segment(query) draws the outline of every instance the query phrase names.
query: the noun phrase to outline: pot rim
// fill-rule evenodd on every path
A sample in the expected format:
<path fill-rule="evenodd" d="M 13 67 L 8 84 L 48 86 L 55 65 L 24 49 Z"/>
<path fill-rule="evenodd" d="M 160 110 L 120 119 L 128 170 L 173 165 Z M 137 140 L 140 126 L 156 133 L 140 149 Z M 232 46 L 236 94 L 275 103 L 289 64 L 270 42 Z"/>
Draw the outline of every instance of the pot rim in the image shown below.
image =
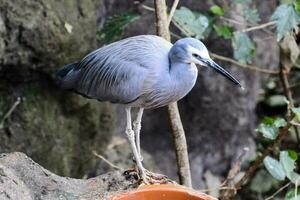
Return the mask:
<path fill-rule="evenodd" d="M 184 186 L 172 184 L 155 184 L 153 185 L 142 185 L 140 186 L 136 189 L 132 191 L 117 195 L 109 199 L 112 200 L 120 200 L 126 197 L 127 196 L 148 192 L 175 192 L 183 194 L 185 194 L 191 197 L 195 197 L 199 199 L 200 200 L 217 200 L 217 199 L 213 197 L 203 193 Z"/>

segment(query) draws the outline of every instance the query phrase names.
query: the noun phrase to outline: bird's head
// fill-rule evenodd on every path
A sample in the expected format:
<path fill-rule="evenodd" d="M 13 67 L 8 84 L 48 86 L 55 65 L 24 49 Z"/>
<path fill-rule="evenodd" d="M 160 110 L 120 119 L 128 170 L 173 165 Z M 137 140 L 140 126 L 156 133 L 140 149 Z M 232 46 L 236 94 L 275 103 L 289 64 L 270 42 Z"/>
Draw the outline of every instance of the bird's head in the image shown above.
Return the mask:
<path fill-rule="evenodd" d="M 237 85 L 241 86 L 242 87 L 239 81 L 232 76 L 232 75 L 219 65 L 210 58 L 208 51 L 205 45 L 200 41 L 196 39 L 192 38 L 185 38 L 178 40 L 173 46 L 170 52 L 170 57 L 172 61 L 185 63 L 189 64 L 193 63 L 197 65 L 213 68 L 213 69 L 227 78 Z"/>

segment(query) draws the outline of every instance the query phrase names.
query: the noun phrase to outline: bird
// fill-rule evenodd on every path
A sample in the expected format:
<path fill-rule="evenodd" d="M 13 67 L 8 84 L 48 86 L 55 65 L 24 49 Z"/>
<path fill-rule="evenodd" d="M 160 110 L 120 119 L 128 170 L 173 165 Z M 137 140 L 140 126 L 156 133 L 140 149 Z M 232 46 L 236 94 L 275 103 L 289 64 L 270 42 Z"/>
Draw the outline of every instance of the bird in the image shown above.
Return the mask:
<path fill-rule="evenodd" d="M 188 94 L 195 85 L 198 74 L 198 66 L 209 67 L 224 76 L 236 85 L 242 87 L 241 83 L 228 72 L 210 58 L 209 53 L 206 47 L 200 40 L 190 37 L 179 39 L 173 44 L 161 37 L 153 35 L 139 35 L 117 41 L 97 49 L 88 54 L 80 61 L 65 65 L 56 74 L 58 85 L 63 89 L 75 92 L 87 98 L 99 100 L 123 105 L 126 112 L 126 126 L 125 133 L 130 144 L 139 176 L 143 182 L 148 183 L 146 175 L 146 170 L 143 166 L 142 161 L 140 142 L 141 121 L 145 109 L 153 109 L 165 106 L 181 99 Z M 136 119 L 132 122 L 131 111 L 133 108 L 138 109 Z"/>

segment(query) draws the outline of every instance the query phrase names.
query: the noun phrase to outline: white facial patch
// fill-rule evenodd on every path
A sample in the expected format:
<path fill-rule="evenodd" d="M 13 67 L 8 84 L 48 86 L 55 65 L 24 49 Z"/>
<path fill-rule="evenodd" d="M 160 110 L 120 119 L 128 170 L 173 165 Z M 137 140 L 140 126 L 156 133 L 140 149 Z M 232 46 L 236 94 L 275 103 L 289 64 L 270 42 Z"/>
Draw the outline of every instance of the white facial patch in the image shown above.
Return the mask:
<path fill-rule="evenodd" d="M 191 54 L 195 54 L 200 56 L 201 58 L 210 59 L 209 53 L 208 52 L 206 48 L 201 50 L 195 48 L 190 46 L 189 45 L 187 49 Z M 193 63 L 203 66 L 207 67 L 207 64 L 202 62 L 202 61 L 198 59 L 193 56 L 192 55 L 190 62 Z"/>
<path fill-rule="evenodd" d="M 210 59 L 209 53 L 208 53 L 207 49 L 204 49 L 200 50 L 190 46 L 188 46 L 187 50 L 193 54 L 197 54 L 198 55 L 202 58 Z"/>

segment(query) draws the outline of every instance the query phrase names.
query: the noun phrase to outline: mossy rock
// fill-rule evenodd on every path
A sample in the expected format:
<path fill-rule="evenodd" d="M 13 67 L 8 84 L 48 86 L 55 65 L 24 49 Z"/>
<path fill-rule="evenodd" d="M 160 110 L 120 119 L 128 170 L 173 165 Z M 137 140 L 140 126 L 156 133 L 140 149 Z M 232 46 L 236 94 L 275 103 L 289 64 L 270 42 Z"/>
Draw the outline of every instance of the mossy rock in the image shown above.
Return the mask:
<path fill-rule="evenodd" d="M 18 68 L 14 71 L 37 70 L 45 72 L 52 72 L 59 67 L 69 62 L 74 62 L 88 52 L 97 47 L 96 39 L 97 23 L 97 8 L 103 4 L 102 0 L 99 2 L 94 0 L 76 1 L 72 0 L 58 1 L 30 0 L 2 0 L 0 3 L 0 53 L 0 71 L 14 68 Z"/>
<path fill-rule="evenodd" d="M 104 102 L 100 103 L 94 100 L 88 100 L 77 95 L 62 91 L 56 92 L 57 91 L 46 92 L 40 87 L 29 87 L 23 91 L 22 101 L 16 109 L 9 120 L 5 122 L 4 129 L 0 130 L 0 139 L 1 141 L 0 152 L 20 151 L 25 152 L 33 158 L 37 162 L 46 168 L 58 174 L 66 176 L 78 177 L 86 175 L 90 169 L 94 167 L 97 158 L 92 153 L 93 150 L 100 152 L 107 146 L 114 130 L 115 123 L 114 120 L 114 108 L 108 103 Z M 10 101 L 3 96 L 0 97 L 0 105 Z M 8 109 L 7 105 L 6 108 L 2 107 L 4 111 Z"/>

